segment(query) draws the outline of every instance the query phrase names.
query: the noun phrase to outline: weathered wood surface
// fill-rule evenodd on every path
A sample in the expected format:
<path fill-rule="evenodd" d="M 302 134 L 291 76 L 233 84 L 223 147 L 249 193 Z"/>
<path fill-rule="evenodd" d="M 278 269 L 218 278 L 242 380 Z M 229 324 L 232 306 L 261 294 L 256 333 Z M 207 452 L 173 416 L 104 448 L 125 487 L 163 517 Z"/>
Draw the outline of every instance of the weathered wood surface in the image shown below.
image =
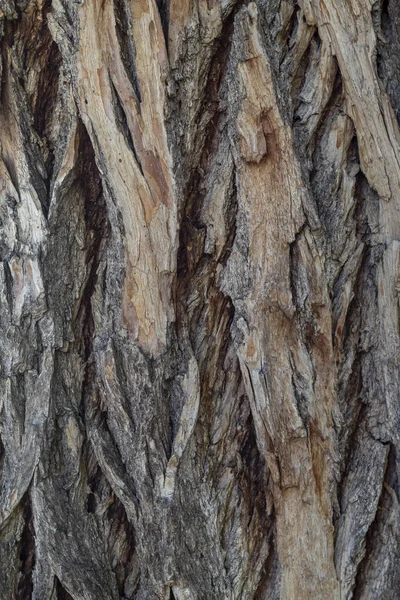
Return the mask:
<path fill-rule="evenodd" d="M 157 0 L 0 0 L 1 67 L 0 106 L 0 600 L 220 600 L 392 600 L 400 597 L 400 510 L 399 506 L 400 398 L 399 294 L 400 290 L 400 5 L 397 0 Z"/>

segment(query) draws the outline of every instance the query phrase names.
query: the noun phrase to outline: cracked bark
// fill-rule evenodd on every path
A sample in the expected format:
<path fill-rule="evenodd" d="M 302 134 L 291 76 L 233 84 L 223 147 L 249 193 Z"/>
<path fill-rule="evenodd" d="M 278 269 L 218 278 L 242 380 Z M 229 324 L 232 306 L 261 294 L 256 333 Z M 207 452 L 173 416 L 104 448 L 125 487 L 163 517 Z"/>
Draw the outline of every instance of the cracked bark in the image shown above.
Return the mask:
<path fill-rule="evenodd" d="M 400 22 L 396 0 L 377 2 L 318 0 L 183 0 L 0 0 L 1 69 L 0 100 L 0 595 L 3 600 L 201 600 L 210 598 L 236 600 L 374 600 L 400 597 L 399 425 L 400 137 Z"/>

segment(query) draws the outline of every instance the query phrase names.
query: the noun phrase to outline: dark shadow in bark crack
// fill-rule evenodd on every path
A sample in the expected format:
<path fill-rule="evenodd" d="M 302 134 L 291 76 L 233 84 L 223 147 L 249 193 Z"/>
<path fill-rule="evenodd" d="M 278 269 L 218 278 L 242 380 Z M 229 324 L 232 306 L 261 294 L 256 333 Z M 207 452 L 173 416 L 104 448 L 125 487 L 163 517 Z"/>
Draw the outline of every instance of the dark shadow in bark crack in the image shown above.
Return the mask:
<path fill-rule="evenodd" d="M 21 502 L 23 506 L 23 514 L 25 522 L 20 541 L 20 557 L 21 565 L 19 571 L 19 577 L 16 600 L 25 600 L 31 597 L 33 589 L 32 573 L 35 563 L 35 538 L 30 499 L 27 492 Z"/>

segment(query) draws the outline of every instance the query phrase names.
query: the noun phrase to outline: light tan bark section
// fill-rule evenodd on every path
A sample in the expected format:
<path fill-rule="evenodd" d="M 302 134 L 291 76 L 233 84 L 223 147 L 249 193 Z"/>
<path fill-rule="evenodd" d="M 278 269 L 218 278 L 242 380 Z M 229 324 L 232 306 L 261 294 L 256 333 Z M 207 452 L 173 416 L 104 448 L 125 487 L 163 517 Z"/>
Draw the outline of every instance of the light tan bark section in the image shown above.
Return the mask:
<path fill-rule="evenodd" d="M 277 543 L 282 572 L 281 598 L 285 600 L 338 599 L 338 587 L 333 561 L 333 532 L 330 493 L 333 481 L 333 462 L 335 453 L 331 411 L 334 401 L 334 372 L 331 339 L 331 326 L 322 262 L 310 233 L 306 229 L 299 244 L 310 290 L 310 302 L 318 325 L 311 334 L 307 348 L 297 327 L 290 283 L 290 245 L 305 221 L 301 200 L 305 193 L 290 128 L 282 122 L 273 85 L 271 70 L 259 39 L 257 8 L 252 2 L 248 7 L 246 60 L 238 66 L 244 98 L 237 121 L 242 159 L 238 166 L 238 183 L 239 205 L 245 213 L 250 241 L 248 263 L 253 286 L 245 301 L 249 321 L 240 320 L 245 341 L 238 354 L 257 429 L 258 442 L 263 450 L 271 474 L 277 521 Z M 296 400 L 296 388 L 301 387 L 306 397 L 311 418 L 308 427 L 302 420 Z"/>
<path fill-rule="evenodd" d="M 133 30 L 137 53 L 136 57 L 137 71 L 142 97 L 140 104 L 124 71 L 117 40 L 112 3 L 96 1 L 82 5 L 80 13 L 80 50 L 77 59 L 79 75 L 79 100 L 84 121 L 100 158 L 98 166 L 123 217 L 125 232 L 126 272 L 124 288 L 123 321 L 139 344 L 156 355 L 165 344 L 168 324 L 173 318 L 170 286 L 176 263 L 177 233 L 176 209 L 171 171 L 171 161 L 167 145 L 163 120 L 164 110 L 164 78 L 167 64 L 163 37 L 158 15 L 151 0 L 133 4 L 134 25 Z M 140 166 L 127 146 L 124 136 L 118 129 L 112 105 L 111 81 L 127 114 L 128 125 L 140 162 Z"/>

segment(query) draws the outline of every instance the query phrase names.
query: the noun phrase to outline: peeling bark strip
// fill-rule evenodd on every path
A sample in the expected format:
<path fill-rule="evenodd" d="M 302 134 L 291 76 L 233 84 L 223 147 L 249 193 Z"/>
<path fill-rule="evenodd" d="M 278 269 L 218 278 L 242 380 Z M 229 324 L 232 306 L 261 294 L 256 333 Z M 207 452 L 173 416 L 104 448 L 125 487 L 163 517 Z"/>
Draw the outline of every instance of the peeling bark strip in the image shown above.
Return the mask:
<path fill-rule="evenodd" d="M 370 600 L 399 598 L 400 522 L 400 344 L 399 321 L 400 259 L 400 21 L 395 0 L 376 2 L 317 0 L 84 0 L 0 0 L 0 473 L 0 600 L 205 600 Z"/>

